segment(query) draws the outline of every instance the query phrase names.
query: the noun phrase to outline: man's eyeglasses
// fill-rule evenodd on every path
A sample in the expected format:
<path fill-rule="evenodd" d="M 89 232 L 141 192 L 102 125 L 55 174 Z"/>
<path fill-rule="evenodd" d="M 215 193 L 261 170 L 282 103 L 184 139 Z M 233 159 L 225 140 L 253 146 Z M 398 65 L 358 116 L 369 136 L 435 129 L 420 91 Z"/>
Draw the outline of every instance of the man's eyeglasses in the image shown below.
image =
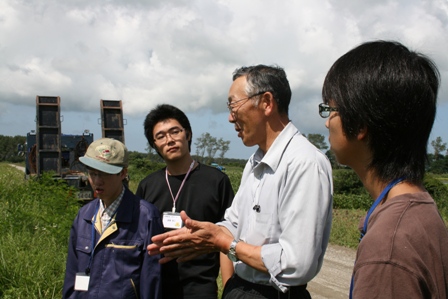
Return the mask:
<path fill-rule="evenodd" d="M 319 115 L 323 118 L 328 118 L 331 112 L 337 112 L 339 108 L 331 107 L 329 105 L 322 103 L 320 104 L 319 105 Z"/>
<path fill-rule="evenodd" d="M 236 114 L 237 111 L 244 103 L 241 104 L 235 112 L 234 109 L 237 103 L 244 101 L 247 101 L 252 98 L 256 96 L 262 95 L 263 94 L 267 92 L 268 91 L 262 91 L 264 92 L 259 92 L 255 94 L 239 100 L 231 102 L 227 102 L 227 107 L 232 115 L 235 114 Z"/>
<path fill-rule="evenodd" d="M 155 137 L 154 136 L 154 141 L 159 144 L 163 144 L 167 142 L 167 136 L 174 140 L 178 140 L 179 139 L 181 134 L 184 130 L 180 128 L 176 127 L 175 127 L 173 128 L 172 128 L 166 132 L 161 132 L 157 133 Z"/>

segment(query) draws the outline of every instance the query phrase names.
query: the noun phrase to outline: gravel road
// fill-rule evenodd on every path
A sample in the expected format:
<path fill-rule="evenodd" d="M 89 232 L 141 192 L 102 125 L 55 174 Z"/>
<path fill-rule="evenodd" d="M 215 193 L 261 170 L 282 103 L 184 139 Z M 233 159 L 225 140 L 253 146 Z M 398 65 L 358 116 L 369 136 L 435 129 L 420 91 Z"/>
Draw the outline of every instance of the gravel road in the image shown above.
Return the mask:
<path fill-rule="evenodd" d="M 323 299 L 330 298 L 334 299 L 341 298 L 348 298 L 352 271 L 356 254 L 356 250 L 335 245 L 329 245 L 326 251 L 322 268 L 318 275 L 308 284 L 308 289 L 313 299 Z"/>

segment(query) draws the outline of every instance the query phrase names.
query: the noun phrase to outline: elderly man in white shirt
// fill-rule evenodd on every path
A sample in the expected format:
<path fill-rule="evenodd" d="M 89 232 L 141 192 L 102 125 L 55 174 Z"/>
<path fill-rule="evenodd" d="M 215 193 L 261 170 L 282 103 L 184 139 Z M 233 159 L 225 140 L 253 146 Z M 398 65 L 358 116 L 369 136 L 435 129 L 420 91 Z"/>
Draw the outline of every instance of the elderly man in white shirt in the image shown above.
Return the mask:
<path fill-rule="evenodd" d="M 206 252 L 219 251 L 227 255 L 234 263 L 234 275 L 230 277 L 223 277 L 224 290 L 222 298 L 226 299 L 271 298 L 311 298 L 305 286 L 320 271 L 329 238 L 332 218 L 332 177 L 331 166 L 326 156 L 308 141 L 290 121 L 288 115 L 291 92 L 284 70 L 275 66 L 259 65 L 237 69 L 234 73 L 228 99 L 229 121 L 234 124 L 238 135 L 246 146 L 258 146 L 257 150 L 247 162 L 239 188 L 232 205 L 226 212 L 224 221 L 216 224 L 192 220 L 184 212 L 180 213 L 185 223 L 185 228 L 153 237 L 154 244 L 148 246 L 149 254 L 164 253 L 161 263 L 178 257 L 179 262 L 186 261 Z"/>

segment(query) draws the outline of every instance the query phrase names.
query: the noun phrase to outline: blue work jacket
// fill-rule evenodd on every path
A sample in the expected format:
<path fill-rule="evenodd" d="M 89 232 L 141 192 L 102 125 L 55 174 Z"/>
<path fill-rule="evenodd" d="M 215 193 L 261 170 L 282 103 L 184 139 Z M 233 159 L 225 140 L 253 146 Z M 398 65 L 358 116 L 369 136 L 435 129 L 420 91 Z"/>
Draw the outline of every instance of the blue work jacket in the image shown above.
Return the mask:
<path fill-rule="evenodd" d="M 129 299 L 133 298 L 146 299 L 161 299 L 161 267 L 159 263 L 160 256 L 149 256 L 145 247 L 151 243 L 151 237 L 164 232 L 158 209 L 153 205 L 139 198 L 126 189 L 115 216 L 105 231 L 101 233 L 101 223 L 100 214 L 96 217 L 94 229 L 94 243 L 92 243 L 92 227 L 94 217 L 99 205 L 99 199 L 94 200 L 81 208 L 73 223 L 70 234 L 68 253 L 63 291 L 63 298 Z M 89 286 L 88 291 L 74 291 L 76 273 L 85 271 L 91 261 Z M 92 255 L 92 244 L 95 244 Z"/>

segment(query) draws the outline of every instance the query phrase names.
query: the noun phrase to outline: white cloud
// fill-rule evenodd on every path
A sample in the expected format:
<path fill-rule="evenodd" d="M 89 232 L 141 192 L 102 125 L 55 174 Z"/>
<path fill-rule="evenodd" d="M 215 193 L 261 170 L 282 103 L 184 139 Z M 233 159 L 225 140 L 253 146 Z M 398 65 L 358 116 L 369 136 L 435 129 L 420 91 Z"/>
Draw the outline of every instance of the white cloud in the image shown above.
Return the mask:
<path fill-rule="evenodd" d="M 273 1 L 263 0 L 227 0 L 211 1 L 203 0 L 123 1 L 34 1 L 0 0 L 0 92 L 0 105 L 25 105 L 34 108 L 36 95 L 61 95 L 63 108 L 73 112 L 98 113 L 99 99 L 122 100 L 127 118 L 141 118 L 158 103 L 166 102 L 177 106 L 189 113 L 204 111 L 211 113 L 226 112 L 225 103 L 232 73 L 238 66 L 262 63 L 279 65 L 285 68 L 293 90 L 292 119 L 298 122 L 305 133 L 326 132 L 316 112 L 324 76 L 333 62 L 347 51 L 365 41 L 375 39 L 395 39 L 416 50 L 426 54 L 435 60 L 442 74 L 441 102 L 448 102 L 448 57 L 445 52 L 448 47 L 448 2 L 444 0 L 425 1 L 415 0 L 345 1 L 335 0 Z M 227 127 L 225 118 L 220 122 Z M 0 134 L 8 134 L 4 129 Z"/>

